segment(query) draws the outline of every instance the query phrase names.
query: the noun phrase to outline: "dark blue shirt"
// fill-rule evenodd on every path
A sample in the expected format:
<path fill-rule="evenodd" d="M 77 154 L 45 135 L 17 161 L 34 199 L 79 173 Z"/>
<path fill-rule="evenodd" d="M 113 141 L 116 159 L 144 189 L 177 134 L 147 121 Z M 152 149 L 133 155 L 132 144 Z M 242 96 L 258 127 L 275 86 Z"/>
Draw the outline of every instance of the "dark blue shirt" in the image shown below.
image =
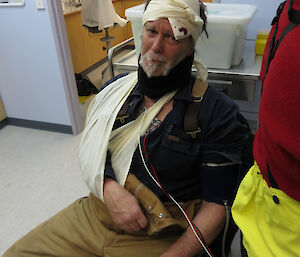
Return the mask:
<path fill-rule="evenodd" d="M 148 134 L 145 143 L 144 139 L 145 135 L 141 137 L 141 144 L 144 144 L 149 160 L 146 159 L 144 149 L 143 155 L 151 172 L 150 162 L 153 167 L 163 188 L 178 201 L 185 201 L 199 198 L 221 204 L 225 201 L 232 202 L 236 191 L 239 174 L 239 167 L 242 163 L 242 156 L 245 145 L 249 137 L 249 128 L 246 121 L 240 114 L 237 106 L 229 97 L 209 86 L 204 96 L 198 118 L 201 130 L 197 138 L 193 138 L 184 132 L 183 121 L 188 103 L 192 101 L 191 91 L 195 79 L 193 78 L 190 84 L 186 87 L 181 89 L 175 94 L 173 108 L 158 127 L 152 132 Z M 141 182 L 149 188 L 163 201 L 168 201 L 161 189 L 151 179 L 142 162 L 138 148 L 134 154 L 131 165 L 130 170 Z M 117 120 L 114 125 L 115 129 L 135 119 L 139 114 L 139 109 L 143 101 L 143 96 L 140 92 L 138 83 L 131 95 L 131 100 L 128 112 L 128 117 L 124 124 Z M 110 163 L 110 156 L 108 152 L 104 176 L 114 178 L 114 172 Z M 229 163 L 234 163 L 228 166 L 208 165 L 206 163 L 221 164 Z"/>

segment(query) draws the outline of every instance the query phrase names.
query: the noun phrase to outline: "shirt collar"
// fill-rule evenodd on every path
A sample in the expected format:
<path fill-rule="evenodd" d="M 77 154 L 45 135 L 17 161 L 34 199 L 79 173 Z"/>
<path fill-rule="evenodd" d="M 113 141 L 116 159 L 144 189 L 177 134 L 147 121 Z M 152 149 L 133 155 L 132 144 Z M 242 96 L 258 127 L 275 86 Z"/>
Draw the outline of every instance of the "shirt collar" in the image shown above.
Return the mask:
<path fill-rule="evenodd" d="M 131 94 L 135 96 L 139 96 L 139 97 L 144 95 L 142 94 L 139 86 L 139 81 L 136 86 L 134 88 Z"/>

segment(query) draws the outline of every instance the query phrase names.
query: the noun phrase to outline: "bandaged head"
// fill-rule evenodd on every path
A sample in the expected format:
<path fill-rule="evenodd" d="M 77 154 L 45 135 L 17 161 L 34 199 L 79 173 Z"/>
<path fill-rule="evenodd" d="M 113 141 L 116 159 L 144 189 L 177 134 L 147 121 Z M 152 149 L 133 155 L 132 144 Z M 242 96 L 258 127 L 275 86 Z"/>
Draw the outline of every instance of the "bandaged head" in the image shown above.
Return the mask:
<path fill-rule="evenodd" d="M 148 5 L 144 13 L 143 18 L 143 25 L 149 21 L 154 21 L 163 18 L 167 18 L 171 26 L 175 39 L 178 40 L 187 37 L 191 35 L 195 43 L 202 31 L 203 21 L 199 16 L 200 10 L 199 0 L 151 0 Z"/>
<path fill-rule="evenodd" d="M 143 15 L 143 25 L 150 21 L 154 21 L 158 20 L 162 18 L 167 18 L 169 22 L 173 32 L 175 39 L 178 40 L 191 36 L 195 44 L 202 31 L 203 25 L 203 21 L 200 16 L 200 5 L 199 0 L 151 0 L 148 5 Z M 200 62 L 194 60 L 194 65 L 198 72 L 200 77 L 204 80 L 207 78 L 207 70 L 205 66 Z"/>

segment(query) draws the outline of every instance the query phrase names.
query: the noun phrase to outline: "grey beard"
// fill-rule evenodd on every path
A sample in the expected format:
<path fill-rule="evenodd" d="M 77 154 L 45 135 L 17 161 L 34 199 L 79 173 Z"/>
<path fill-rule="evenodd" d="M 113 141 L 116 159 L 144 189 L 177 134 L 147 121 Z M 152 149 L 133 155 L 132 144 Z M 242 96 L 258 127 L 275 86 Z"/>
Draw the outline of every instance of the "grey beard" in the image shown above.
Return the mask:
<path fill-rule="evenodd" d="M 144 64 L 144 59 L 150 58 L 145 55 L 140 57 L 139 63 L 149 78 L 151 78 L 153 74 L 156 70 L 158 65 L 151 63 L 147 65 Z M 167 76 L 170 72 L 172 68 L 168 62 L 163 72 L 162 76 Z"/>

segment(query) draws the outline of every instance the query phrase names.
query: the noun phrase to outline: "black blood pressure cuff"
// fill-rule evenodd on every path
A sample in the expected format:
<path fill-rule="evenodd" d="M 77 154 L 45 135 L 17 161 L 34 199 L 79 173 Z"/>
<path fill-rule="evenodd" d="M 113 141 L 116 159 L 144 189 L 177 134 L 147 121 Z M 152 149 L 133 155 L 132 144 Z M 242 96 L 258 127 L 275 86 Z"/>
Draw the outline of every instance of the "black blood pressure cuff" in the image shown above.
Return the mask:
<path fill-rule="evenodd" d="M 205 201 L 218 203 L 223 205 L 226 201 L 230 206 L 233 202 L 237 189 L 238 185 L 239 171 L 239 165 L 230 165 L 226 166 L 219 166 L 215 167 L 207 166 L 201 166 L 201 185 L 202 197 Z"/>

